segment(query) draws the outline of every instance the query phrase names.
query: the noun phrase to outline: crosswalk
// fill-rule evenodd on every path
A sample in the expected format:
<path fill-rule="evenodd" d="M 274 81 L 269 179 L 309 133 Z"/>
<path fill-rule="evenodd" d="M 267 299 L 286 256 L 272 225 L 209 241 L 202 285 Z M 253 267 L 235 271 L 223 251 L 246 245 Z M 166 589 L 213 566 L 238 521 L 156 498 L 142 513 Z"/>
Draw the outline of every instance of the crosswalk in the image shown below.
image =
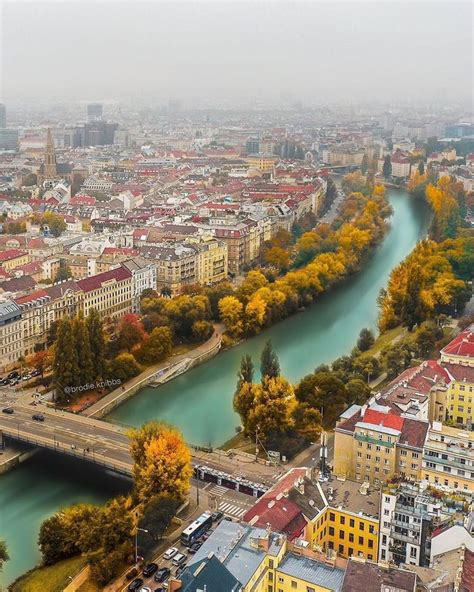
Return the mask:
<path fill-rule="evenodd" d="M 237 518 L 241 518 L 246 512 L 248 508 L 242 508 L 241 506 L 237 505 L 227 502 L 219 504 L 218 510 L 227 515 L 233 516 Z"/>
<path fill-rule="evenodd" d="M 223 486 L 219 485 L 215 485 L 209 489 L 207 493 L 217 496 L 222 496 L 229 492 L 229 489 Z"/>

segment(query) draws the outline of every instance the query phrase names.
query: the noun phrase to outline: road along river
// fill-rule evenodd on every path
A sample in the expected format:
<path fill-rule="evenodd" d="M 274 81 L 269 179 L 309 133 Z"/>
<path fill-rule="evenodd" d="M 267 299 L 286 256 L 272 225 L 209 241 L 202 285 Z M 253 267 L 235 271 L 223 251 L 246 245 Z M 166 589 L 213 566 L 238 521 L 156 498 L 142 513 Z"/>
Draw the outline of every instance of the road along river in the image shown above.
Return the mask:
<path fill-rule="evenodd" d="M 232 408 L 232 398 L 241 357 L 250 353 L 258 367 L 260 353 L 266 340 L 271 339 L 280 359 L 282 373 L 294 382 L 322 363 L 329 362 L 351 350 L 361 329 L 365 327 L 376 328 L 378 311 L 376 301 L 380 288 L 386 285 L 390 272 L 426 234 L 431 214 L 424 203 L 411 199 L 404 190 L 389 189 L 388 196 L 394 211 L 390 228 L 383 242 L 367 261 L 363 270 L 323 296 L 308 309 L 285 320 L 260 335 L 229 350 L 158 388 L 147 388 L 115 410 L 109 418 L 131 425 L 139 425 L 149 419 L 161 419 L 180 427 L 187 441 L 196 444 L 220 444 L 233 435 L 239 420 Z M 52 460 L 50 455 L 40 454 L 0 478 L 0 538 L 7 541 L 11 558 L 0 575 L 0 585 L 5 585 L 39 561 L 40 555 L 36 545 L 38 529 L 42 521 L 61 507 L 80 501 L 100 502 L 126 488 L 125 482 L 70 460 Z"/>

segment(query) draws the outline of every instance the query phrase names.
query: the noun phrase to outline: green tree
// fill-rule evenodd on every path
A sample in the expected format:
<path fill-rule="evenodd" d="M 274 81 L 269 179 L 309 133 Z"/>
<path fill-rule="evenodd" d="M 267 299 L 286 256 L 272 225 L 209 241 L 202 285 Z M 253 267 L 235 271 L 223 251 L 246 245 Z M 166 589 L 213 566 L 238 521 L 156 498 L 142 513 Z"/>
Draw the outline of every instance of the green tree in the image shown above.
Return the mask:
<path fill-rule="evenodd" d="M 244 383 L 252 383 L 254 374 L 254 366 L 253 361 L 250 355 L 247 354 L 242 357 L 239 371 L 237 375 L 238 377 L 237 389 L 235 390 L 238 392 Z"/>
<path fill-rule="evenodd" d="M 320 411 L 323 419 L 323 424 L 325 428 L 333 428 L 337 419 L 345 408 L 349 399 L 349 396 L 344 384 L 334 373 L 323 371 L 305 376 L 295 388 L 295 395 L 298 402 L 306 403 L 311 407 Z"/>
<path fill-rule="evenodd" d="M 358 404 L 363 405 L 370 397 L 371 391 L 366 382 L 362 380 L 357 378 L 353 378 L 346 383 L 345 387 L 348 394 L 348 404 Z"/>
<path fill-rule="evenodd" d="M 418 165 L 417 169 L 420 174 L 420 175 L 424 175 L 425 171 L 424 161 L 422 160 L 421 160 Z"/>
<path fill-rule="evenodd" d="M 366 153 L 365 152 L 361 163 L 361 171 L 363 175 L 366 175 L 369 167 L 368 157 Z"/>
<path fill-rule="evenodd" d="M 261 355 L 261 362 L 260 369 L 261 373 L 262 381 L 266 378 L 274 378 L 280 376 L 280 367 L 278 358 L 272 347 L 271 339 L 266 342 L 266 343 Z"/>
<path fill-rule="evenodd" d="M 407 289 L 402 303 L 401 318 L 403 324 L 407 326 L 410 331 L 412 330 L 414 326 L 422 322 L 425 316 L 425 312 L 421 296 L 422 284 L 422 275 L 420 266 L 418 264 L 410 266 L 407 279 Z"/>
<path fill-rule="evenodd" d="M 310 442 L 317 442 L 322 428 L 322 418 L 320 412 L 306 403 L 298 403 L 293 412 L 293 419 L 297 433 Z"/>
<path fill-rule="evenodd" d="M 93 369 L 94 379 L 97 380 L 104 377 L 105 373 L 105 342 L 102 322 L 99 314 L 97 310 L 93 308 L 90 311 L 86 321 L 87 329 L 89 337 L 91 354 L 93 365 Z"/>
<path fill-rule="evenodd" d="M 141 373 L 141 368 L 132 354 L 126 353 L 122 353 L 117 356 L 110 362 L 109 366 L 108 373 L 111 378 L 115 378 L 123 382 L 125 382 Z"/>
<path fill-rule="evenodd" d="M 0 571 L 2 570 L 3 564 L 9 560 L 9 556 L 7 547 L 5 542 L 1 540 L 0 541 Z"/>
<path fill-rule="evenodd" d="M 261 385 L 245 382 L 244 381 L 234 395 L 233 403 L 234 409 L 240 416 L 244 430 L 247 430 L 250 412 L 255 405 L 255 399 Z"/>
<path fill-rule="evenodd" d="M 359 332 L 359 337 L 357 343 L 357 348 L 362 352 L 364 352 L 371 348 L 375 340 L 373 332 L 369 328 L 364 328 Z"/>
<path fill-rule="evenodd" d="M 92 360 L 91 348 L 86 321 L 81 317 L 77 317 L 72 324 L 74 334 L 78 368 L 78 381 L 83 385 L 92 383 L 94 380 L 94 366 Z"/>
<path fill-rule="evenodd" d="M 70 267 L 66 265 L 61 264 L 59 269 L 54 279 L 54 283 L 62 282 L 63 281 L 69 279 L 72 275 Z"/>
<path fill-rule="evenodd" d="M 75 541 L 71 540 L 71 534 L 67 526 L 59 514 L 55 514 L 43 522 L 40 528 L 38 539 L 38 545 L 42 555 L 44 565 L 51 565 L 63 559 L 70 557 L 76 553 L 77 549 Z"/>
<path fill-rule="evenodd" d="M 53 375 L 53 381 L 55 386 L 57 399 L 64 402 L 68 398 L 67 387 L 76 386 L 80 384 L 79 372 L 78 353 L 75 340 L 75 333 L 73 329 L 73 323 L 70 319 L 66 318 L 59 322 L 57 337 L 54 348 Z"/>
<path fill-rule="evenodd" d="M 154 544 L 161 539 L 167 528 L 168 528 L 180 505 L 180 501 L 172 496 L 162 494 L 154 497 L 147 503 L 144 509 L 142 517 L 139 522 L 139 527 L 148 531 L 149 537 Z"/>
<path fill-rule="evenodd" d="M 153 330 L 148 339 L 146 339 L 137 354 L 140 361 L 146 364 L 150 364 L 158 362 L 166 358 L 171 353 L 173 345 L 172 334 L 170 327 L 158 327 Z"/>
<path fill-rule="evenodd" d="M 389 154 L 388 153 L 385 157 L 382 171 L 385 178 L 389 178 L 392 174 L 392 168 L 391 159 Z"/>

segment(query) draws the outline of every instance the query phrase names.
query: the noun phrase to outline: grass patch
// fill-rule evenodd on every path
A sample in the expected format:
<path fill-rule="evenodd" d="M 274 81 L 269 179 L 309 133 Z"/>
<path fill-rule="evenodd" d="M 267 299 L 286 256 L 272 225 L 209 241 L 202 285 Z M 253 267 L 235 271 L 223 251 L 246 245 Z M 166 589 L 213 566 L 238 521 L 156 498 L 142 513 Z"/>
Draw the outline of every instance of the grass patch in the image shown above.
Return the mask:
<path fill-rule="evenodd" d="M 67 586 L 70 581 L 70 576 L 74 577 L 84 566 L 86 562 L 85 558 L 81 556 L 77 556 L 59 562 L 51 566 L 35 568 L 14 582 L 9 589 L 12 592 L 60 592 Z"/>
<path fill-rule="evenodd" d="M 250 452 L 255 451 L 255 444 L 250 442 L 249 439 L 244 436 L 243 432 L 237 433 L 219 447 L 221 450 L 226 451 L 232 449 L 237 449 L 242 450 L 246 452 Z M 254 450 L 246 450 L 250 446 Z"/>
<path fill-rule="evenodd" d="M 77 592 L 100 592 L 101 588 L 96 584 L 89 580 L 85 582 L 77 589 Z"/>
<path fill-rule="evenodd" d="M 387 346 L 402 339 L 405 333 L 407 333 L 407 329 L 400 325 L 392 329 L 386 331 L 382 334 L 377 337 L 372 347 L 366 351 L 361 353 L 364 356 L 379 356 L 382 350 Z"/>

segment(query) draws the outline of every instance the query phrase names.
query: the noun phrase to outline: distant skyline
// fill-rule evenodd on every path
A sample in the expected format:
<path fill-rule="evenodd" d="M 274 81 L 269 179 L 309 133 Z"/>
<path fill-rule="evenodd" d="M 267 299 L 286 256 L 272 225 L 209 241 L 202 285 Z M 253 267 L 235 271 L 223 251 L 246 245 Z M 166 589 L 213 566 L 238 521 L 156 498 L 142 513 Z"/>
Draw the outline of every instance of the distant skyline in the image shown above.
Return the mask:
<path fill-rule="evenodd" d="M 1 8 L 2 30 L 0 102 L 28 101 L 33 102 L 132 100 L 165 102 L 172 97 L 178 99 L 186 106 L 299 101 L 310 106 L 330 101 L 342 103 L 376 101 L 472 102 L 473 77 L 472 46 L 472 2 L 330 2 L 174 2 L 23 2 L 4 0 Z"/>

